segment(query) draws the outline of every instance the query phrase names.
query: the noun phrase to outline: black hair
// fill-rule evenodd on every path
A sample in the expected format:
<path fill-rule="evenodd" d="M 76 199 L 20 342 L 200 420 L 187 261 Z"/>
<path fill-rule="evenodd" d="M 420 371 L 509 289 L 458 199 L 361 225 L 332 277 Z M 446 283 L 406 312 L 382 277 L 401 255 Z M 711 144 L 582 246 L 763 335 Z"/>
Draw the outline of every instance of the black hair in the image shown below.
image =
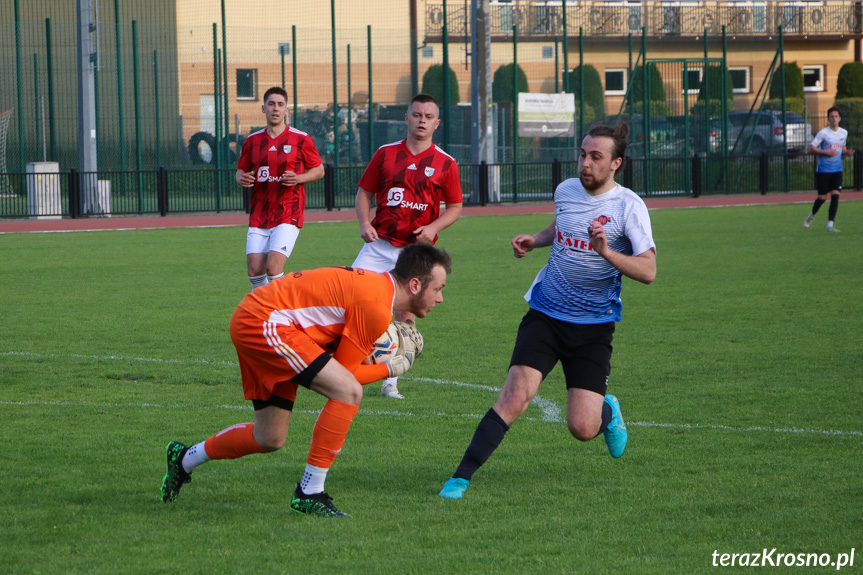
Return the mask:
<path fill-rule="evenodd" d="M 270 95 L 274 94 L 281 95 L 287 103 L 288 99 L 287 93 L 282 87 L 275 86 L 268 89 L 264 94 L 263 99 L 264 104 Z"/>
<path fill-rule="evenodd" d="M 399 255 L 392 273 L 393 277 L 400 283 L 405 284 L 413 278 L 418 278 L 424 288 L 431 280 L 432 271 L 435 265 L 441 265 L 449 275 L 451 271 L 451 257 L 446 251 L 424 243 L 417 243 L 406 246 Z"/>

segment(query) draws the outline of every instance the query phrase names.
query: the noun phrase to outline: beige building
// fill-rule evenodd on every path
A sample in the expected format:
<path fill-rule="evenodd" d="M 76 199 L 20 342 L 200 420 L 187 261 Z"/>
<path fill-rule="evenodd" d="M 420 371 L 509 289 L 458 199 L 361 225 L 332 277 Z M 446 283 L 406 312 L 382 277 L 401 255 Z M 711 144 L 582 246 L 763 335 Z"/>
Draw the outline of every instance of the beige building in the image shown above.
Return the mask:
<path fill-rule="evenodd" d="M 797 63 L 803 71 L 808 113 L 821 116 L 833 101 L 839 69 L 845 63 L 861 59 L 863 9 L 858 1 L 829 0 L 821 2 L 698 2 L 568 1 L 566 7 L 568 63 L 572 69 L 582 61 L 595 67 L 603 83 L 607 114 L 619 111 L 630 75 L 630 61 L 637 63 L 644 29 L 648 60 L 704 59 L 706 30 L 708 58 L 723 57 L 722 29 L 724 25 L 727 63 L 734 85 L 734 109 L 747 109 L 759 93 L 779 47 L 778 25 L 784 28 L 784 61 Z M 244 133 L 261 124 L 261 95 L 269 86 L 285 84 L 292 107 L 294 89 L 298 107 L 325 109 L 334 100 L 332 22 L 335 26 L 336 94 L 340 106 L 366 107 L 369 89 L 369 30 L 371 35 L 372 100 L 381 104 L 405 103 L 411 96 L 411 7 L 416 9 L 416 61 L 419 83 L 429 66 L 442 63 L 443 0 L 335 0 L 335 19 L 326 0 L 310 0 L 264 5 L 225 0 L 228 110 L 231 129 Z M 564 52 L 562 0 L 491 0 L 492 70 L 513 61 L 513 25 L 518 27 L 517 60 L 528 76 L 530 91 L 547 92 L 563 89 Z M 213 104 L 215 64 L 214 49 L 224 51 L 220 0 L 178 0 L 177 7 L 180 101 L 185 136 L 214 124 Z M 450 66 L 456 73 L 461 102 L 470 102 L 470 2 L 451 0 L 447 3 Z M 676 102 L 685 99 L 679 72 L 663 76 L 669 101 Z M 687 71 L 690 87 L 704 74 L 695 63 Z M 297 85 L 293 86 L 295 57 Z"/>

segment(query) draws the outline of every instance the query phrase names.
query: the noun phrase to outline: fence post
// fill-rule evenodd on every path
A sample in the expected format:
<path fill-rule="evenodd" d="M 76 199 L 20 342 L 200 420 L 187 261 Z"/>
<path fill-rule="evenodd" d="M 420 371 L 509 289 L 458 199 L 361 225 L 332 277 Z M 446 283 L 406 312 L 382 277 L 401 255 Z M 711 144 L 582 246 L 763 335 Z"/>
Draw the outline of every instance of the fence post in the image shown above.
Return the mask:
<path fill-rule="evenodd" d="M 167 172 L 164 166 L 160 166 L 157 175 L 157 200 L 160 216 L 165 217 L 168 212 L 168 181 Z"/>
<path fill-rule="evenodd" d="M 72 219 L 80 217 L 78 186 L 78 178 L 77 169 L 71 168 L 68 174 L 68 194 L 69 214 Z"/>
<path fill-rule="evenodd" d="M 762 195 L 766 195 L 769 187 L 769 158 L 766 152 L 762 152 L 759 158 L 759 173 L 760 191 Z"/>
<path fill-rule="evenodd" d="M 336 171 L 333 164 L 325 164 L 324 188 L 325 202 L 325 207 L 327 211 L 333 211 L 335 204 L 335 175 Z"/>
<path fill-rule="evenodd" d="M 633 189 L 634 183 L 634 161 L 630 158 L 625 158 L 624 161 L 623 184 L 625 188 Z"/>
<path fill-rule="evenodd" d="M 558 158 L 554 158 L 552 162 L 552 194 L 562 181 L 562 169 L 561 164 Z"/>
<path fill-rule="evenodd" d="M 696 153 L 692 155 L 691 166 L 692 179 L 691 183 L 692 193 L 693 197 L 700 197 L 702 193 L 702 165 L 701 156 Z"/>
<path fill-rule="evenodd" d="M 859 191 L 863 189 L 863 150 L 857 149 L 854 154 L 853 169 L 853 176 L 854 188 Z"/>
<path fill-rule="evenodd" d="M 482 160 L 479 166 L 479 200 L 481 206 L 485 206 L 488 204 L 489 196 L 489 181 L 488 177 L 489 173 L 489 167 L 486 161 Z"/>

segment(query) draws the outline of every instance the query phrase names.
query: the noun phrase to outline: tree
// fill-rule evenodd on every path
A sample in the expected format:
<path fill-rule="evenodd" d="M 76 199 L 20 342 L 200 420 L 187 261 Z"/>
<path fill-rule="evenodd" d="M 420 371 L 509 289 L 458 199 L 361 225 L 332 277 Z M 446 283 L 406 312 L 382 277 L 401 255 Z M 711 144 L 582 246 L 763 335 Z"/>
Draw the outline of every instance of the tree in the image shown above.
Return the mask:
<path fill-rule="evenodd" d="M 788 62 L 784 64 L 785 78 L 785 95 L 786 99 L 797 98 L 804 99 L 804 87 L 802 71 L 796 62 Z M 782 94 L 781 70 L 775 71 L 771 82 L 769 94 L 769 98 L 781 98 Z"/>
<path fill-rule="evenodd" d="M 423 76 L 421 91 L 432 96 L 437 100 L 438 104 L 442 107 L 444 103 L 444 87 L 443 64 L 436 64 L 429 67 Z M 450 66 L 449 71 L 450 103 L 454 105 L 460 101 L 458 85 L 458 81 L 455 73 Z"/>
<path fill-rule="evenodd" d="M 511 63 L 499 67 L 494 73 L 492 85 L 492 100 L 495 102 L 512 102 L 513 98 L 513 64 Z M 527 77 L 521 66 L 518 66 L 516 72 L 519 92 L 529 92 Z"/>
<path fill-rule="evenodd" d="M 584 66 L 584 93 L 585 105 L 593 109 L 595 118 L 605 117 L 605 106 L 603 89 L 599 74 L 593 65 L 588 64 Z M 573 69 L 569 75 L 569 92 L 573 93 L 578 107 L 582 93 L 581 78 L 581 65 Z"/>
<path fill-rule="evenodd" d="M 863 98 L 863 62 L 848 62 L 842 66 L 838 74 L 837 83 L 836 99 L 853 98 Z"/>

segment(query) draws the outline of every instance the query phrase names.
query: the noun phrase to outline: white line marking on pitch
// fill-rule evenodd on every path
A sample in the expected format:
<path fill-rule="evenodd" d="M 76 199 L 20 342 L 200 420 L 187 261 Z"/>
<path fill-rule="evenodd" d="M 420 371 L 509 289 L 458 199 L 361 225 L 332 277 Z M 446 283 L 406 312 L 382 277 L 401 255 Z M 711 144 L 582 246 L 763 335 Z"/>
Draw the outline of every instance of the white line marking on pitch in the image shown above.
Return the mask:
<path fill-rule="evenodd" d="M 632 421 L 627 421 L 628 426 L 638 427 L 692 430 L 714 430 L 738 432 L 761 432 L 858 437 L 863 437 L 863 432 L 855 431 L 823 430 L 792 428 L 773 428 L 756 426 L 748 427 L 738 427 L 722 425 L 682 424 Z M 110 403 L 68 402 L 28 402 L 0 401 L 0 405 L 19 406 L 37 405 L 44 406 L 119 407 L 174 409 L 206 409 L 251 410 L 248 405 L 165 405 L 146 403 Z M 132 361 L 173 364 L 196 364 L 236 366 L 237 362 L 201 360 L 167 360 L 163 359 L 115 356 L 92 356 L 76 354 L 45 354 L 26 352 L 0 352 L 0 356 L 37 357 L 41 358 L 62 357 L 108 361 Z M 560 409 L 553 401 L 543 399 L 538 396 L 532 401 L 542 412 L 541 418 L 524 417 L 525 420 L 549 423 L 564 423 Z M 360 409 L 361 413 L 369 415 L 399 417 L 456 417 L 480 419 L 482 414 L 454 414 L 442 412 L 419 413 L 396 411 L 379 411 Z M 498 393 L 501 388 L 440 379 L 402 377 L 403 380 L 448 385 Z M 294 410 L 295 413 L 318 414 L 318 410 Z"/>

